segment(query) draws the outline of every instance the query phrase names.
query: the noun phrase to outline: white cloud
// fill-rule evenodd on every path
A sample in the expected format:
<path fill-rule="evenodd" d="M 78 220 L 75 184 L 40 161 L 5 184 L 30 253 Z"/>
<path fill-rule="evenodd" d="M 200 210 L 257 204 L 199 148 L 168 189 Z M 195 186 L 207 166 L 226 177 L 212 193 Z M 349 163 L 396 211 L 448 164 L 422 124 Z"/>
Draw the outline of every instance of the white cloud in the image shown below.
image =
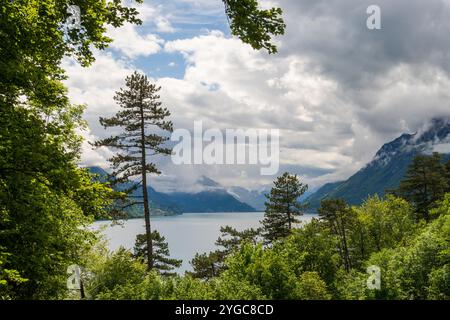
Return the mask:
<path fill-rule="evenodd" d="M 89 126 L 89 130 L 80 133 L 86 140 L 83 144 L 82 165 L 90 166 L 99 165 L 103 167 L 107 166 L 106 160 L 111 156 L 111 152 L 104 148 L 93 150 L 91 145 L 87 142 L 93 142 L 112 133 L 105 130 L 99 125 L 99 116 L 108 117 L 117 112 L 118 108 L 113 98 L 117 90 L 124 85 L 124 81 L 125 77 L 131 74 L 135 68 L 123 61 L 116 60 L 111 53 L 101 52 L 95 52 L 96 61 L 90 68 L 84 68 L 72 60 L 66 58 L 63 62 L 63 67 L 67 73 L 69 79 L 65 82 L 69 89 L 69 96 L 73 104 L 85 104 L 87 108 L 83 117 L 88 121 Z"/>
<path fill-rule="evenodd" d="M 172 25 L 169 19 L 165 17 L 160 17 L 157 17 L 155 22 L 157 29 L 158 32 L 165 33 L 174 33 L 176 30 Z"/>
<path fill-rule="evenodd" d="M 165 41 L 151 34 L 140 35 L 134 27 L 117 31 L 115 48 L 131 59 L 157 52 L 164 54 L 182 54 L 187 64 L 183 79 L 164 77 L 157 80 L 162 87 L 161 98 L 172 112 L 175 127 L 191 129 L 194 120 L 203 120 L 206 127 L 281 129 L 281 167 L 306 176 L 313 185 L 346 178 L 370 160 L 381 145 L 404 132 L 413 132 L 431 117 L 449 115 L 450 87 L 447 34 L 450 29 L 450 21 L 444 17 L 450 7 L 442 0 L 431 0 L 426 4 L 421 0 L 382 1 L 383 32 L 371 33 L 365 28 L 366 8 L 370 1 L 356 1 L 327 0 L 305 1 L 287 0 L 278 2 L 283 7 L 288 28 L 286 35 L 278 39 L 280 52 L 277 56 L 255 51 L 236 38 L 227 38 L 222 31 L 212 31 L 202 35 L 203 25 L 198 25 L 198 36 L 176 40 L 177 22 L 191 20 L 194 8 L 199 13 L 223 18 L 223 2 L 207 0 L 180 0 L 175 4 L 182 3 L 192 6 L 185 12 L 176 9 L 169 15 L 164 1 L 158 6 L 145 5 L 141 11 L 145 26 L 153 25 L 159 32 L 176 32 L 170 37 L 175 40 Z M 75 101 L 89 104 L 87 116 L 94 137 L 106 134 L 98 125 L 98 115 L 108 116 L 117 111 L 112 96 L 135 67 L 102 52 L 93 67 L 88 71 L 68 65 L 70 94 Z M 172 182 L 174 176 L 186 182 L 176 184 L 185 188 L 201 174 L 209 176 L 225 185 L 255 186 L 270 183 L 271 177 L 260 177 L 258 167 L 174 167 L 170 162 L 161 160 L 160 165 L 166 175 L 158 180 Z M 427 20 L 431 15 L 437 17 L 432 24 Z M 171 9 L 177 6 L 172 2 L 166 5 Z M 99 162 L 91 153 L 88 158 Z"/>
<path fill-rule="evenodd" d="M 148 56 L 156 53 L 161 50 L 161 46 L 164 42 L 164 40 L 153 34 L 148 34 L 142 35 L 137 31 L 137 27 L 131 24 L 127 24 L 119 28 L 108 28 L 108 36 L 114 40 L 110 46 L 111 48 L 119 51 L 123 54 L 132 59 L 141 56 Z"/>
<path fill-rule="evenodd" d="M 236 39 L 227 39 L 221 32 L 213 31 L 208 34 L 189 39 L 171 41 L 166 43 L 165 50 L 169 52 L 181 52 L 188 63 L 184 79 L 176 80 L 167 78 L 159 79 L 164 90 L 162 95 L 172 109 L 177 126 L 191 128 L 194 120 L 204 120 L 210 127 L 229 128 L 268 128 L 281 130 L 281 163 L 288 166 L 293 165 L 332 171 L 339 170 L 345 163 L 345 176 L 351 167 L 354 171 L 361 165 L 359 161 L 354 161 L 351 155 L 343 153 L 343 149 L 351 148 L 354 142 L 351 130 L 353 117 L 351 108 L 347 107 L 338 84 L 331 78 L 327 77 L 313 61 L 301 55 L 294 55 L 282 58 L 267 55 L 253 50 Z M 259 178 L 254 176 L 239 182 L 252 183 Z M 211 92 L 206 84 L 213 84 L 220 89 Z M 242 168 L 226 168 L 230 171 L 242 172 Z M 223 182 L 228 178 L 225 176 L 217 178 Z M 177 121 L 177 115 L 183 115 L 181 121 Z M 337 174 L 336 178 L 343 178 Z"/>
<path fill-rule="evenodd" d="M 78 133 L 85 139 L 82 144 L 82 148 L 83 152 L 80 161 L 81 166 L 96 166 L 104 168 L 108 168 L 110 164 L 106 161 L 113 156 L 113 152 L 105 147 L 95 148 L 90 144 L 99 139 L 92 134 L 90 130 L 87 131 L 83 130 Z"/>

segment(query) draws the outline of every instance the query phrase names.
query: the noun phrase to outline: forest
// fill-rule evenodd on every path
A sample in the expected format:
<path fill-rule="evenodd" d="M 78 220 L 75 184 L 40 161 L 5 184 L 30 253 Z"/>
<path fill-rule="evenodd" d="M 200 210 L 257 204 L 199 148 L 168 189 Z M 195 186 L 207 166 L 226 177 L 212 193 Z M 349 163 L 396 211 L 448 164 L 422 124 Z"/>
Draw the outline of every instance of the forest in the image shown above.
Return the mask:
<path fill-rule="evenodd" d="M 121 109 L 113 118 L 99 118 L 103 128 L 119 127 L 123 132 L 96 142 L 93 147 L 108 146 L 117 152 L 110 160 L 112 173 L 106 182 L 79 165 L 82 139 L 78 130 L 86 127 L 82 111 L 88 106 L 71 104 L 64 82 L 66 75 L 61 63 L 64 57 L 74 57 L 83 66 L 90 66 L 95 60 L 93 50 L 105 50 L 112 40 L 106 36 L 106 26 L 119 27 L 126 23 L 141 24 L 137 9 L 122 5 L 121 0 L 105 1 L 87 0 L 71 1 L 81 8 L 83 28 L 66 30 L 60 26 L 68 17 L 66 1 L 37 0 L 33 1 L 1 1 L 0 10 L 0 300 L 31 299 L 155 300 L 276 299 L 311 300 L 390 300 L 450 300 L 450 162 L 444 162 L 440 154 L 416 155 L 398 189 L 388 191 L 385 197 L 368 197 L 361 206 L 351 206 L 341 199 L 324 199 L 318 210 L 318 218 L 299 226 L 297 218 L 307 211 L 307 204 L 298 200 L 308 188 L 297 175 L 285 172 L 276 179 L 267 198 L 265 214 L 260 229 L 237 230 L 223 225 L 216 251 L 197 255 L 191 262 L 193 270 L 183 275 L 173 272 L 182 262 L 172 258 L 165 238 L 152 227 L 146 179 L 148 175 L 161 173 L 148 157 L 155 154 L 168 155 L 172 152 L 165 144 L 173 127 L 168 109 L 160 102 L 159 87 L 139 72 L 128 75 L 125 88 L 117 88 L 115 99 Z M 284 33 L 285 27 L 280 8 L 259 9 L 257 0 L 223 0 L 225 12 L 229 20 L 231 33 L 255 49 L 276 55 L 277 48 L 272 39 Z M 135 205 L 144 210 L 146 233 L 138 236 L 133 250 L 120 249 L 111 253 L 101 235 L 88 227 L 97 219 L 119 220 L 127 208 Z M 80 290 L 69 290 L 67 268 L 72 265 L 81 266 Z M 368 285 L 368 269 L 375 265 L 380 271 L 379 287 L 375 289 Z M 132 199 L 127 196 L 138 188 L 142 188 L 142 198 Z M 148 127 L 157 127 L 158 134 L 148 131 Z M 137 176 L 141 183 L 132 183 Z M 128 188 L 115 188 L 119 184 Z"/>

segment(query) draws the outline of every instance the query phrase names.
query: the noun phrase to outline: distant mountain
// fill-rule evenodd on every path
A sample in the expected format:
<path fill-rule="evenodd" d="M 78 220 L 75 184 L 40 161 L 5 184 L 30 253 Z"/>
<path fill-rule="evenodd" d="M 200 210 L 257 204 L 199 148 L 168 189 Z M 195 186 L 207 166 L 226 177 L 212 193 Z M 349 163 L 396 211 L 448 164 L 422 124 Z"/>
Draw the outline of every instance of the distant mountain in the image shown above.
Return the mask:
<path fill-rule="evenodd" d="M 107 180 L 108 173 L 102 168 L 100 167 L 88 167 L 90 173 L 95 174 L 99 176 L 100 181 L 104 181 L 103 182 Z"/>
<path fill-rule="evenodd" d="M 217 182 L 205 176 L 201 176 L 193 185 L 200 190 L 196 192 L 175 192 L 164 194 L 170 197 L 171 202 L 175 204 L 183 212 L 196 212 L 200 213 L 213 212 L 252 212 L 256 211 L 255 208 L 230 193 L 222 186 Z"/>
<path fill-rule="evenodd" d="M 195 212 L 199 213 L 214 212 L 255 212 L 255 209 L 247 204 L 240 201 L 234 197 L 225 190 L 218 190 L 214 191 L 205 191 L 194 193 L 183 193 L 179 192 L 167 194 L 182 212 Z"/>
<path fill-rule="evenodd" d="M 266 199 L 265 194 L 269 192 L 268 190 L 261 191 L 253 190 L 241 187 L 231 187 L 226 190 L 237 199 L 242 202 L 247 204 L 254 208 L 258 211 L 265 211 L 265 203 Z"/>
<path fill-rule="evenodd" d="M 177 215 L 182 213 L 180 209 L 176 205 L 171 202 L 170 198 L 166 194 L 155 191 L 152 187 L 148 187 L 149 198 L 150 202 L 150 207 L 152 214 L 158 216 L 162 216 Z M 135 218 L 143 216 L 143 209 L 142 205 L 137 205 L 130 207 L 125 210 L 130 218 Z M 99 167 L 88 167 L 89 171 L 94 174 L 98 175 L 100 181 L 106 181 L 108 174 L 105 170 Z M 115 190 L 122 190 L 130 188 L 133 184 L 123 184 L 116 187 Z M 135 196 L 142 196 L 142 192 L 140 188 L 139 190 L 134 191 L 132 195 Z"/>
<path fill-rule="evenodd" d="M 196 184 L 204 187 L 204 191 L 194 192 L 182 192 L 162 193 L 149 186 L 147 188 L 149 194 L 150 206 L 154 215 L 172 215 L 190 212 L 204 213 L 209 212 L 256 212 L 255 208 L 248 204 L 241 201 L 231 194 L 216 182 L 209 178 L 202 176 Z M 137 205 L 128 213 L 133 217 L 139 217 L 143 215 L 142 207 Z M 98 167 L 90 167 L 90 171 L 104 177 L 107 175 L 106 171 Z M 142 196 L 142 189 L 137 189 L 132 195 L 136 197 Z M 127 187 L 123 185 L 121 188 Z"/>
<path fill-rule="evenodd" d="M 213 180 L 203 175 L 197 180 L 196 185 L 197 185 L 211 189 L 222 189 L 222 187 L 220 184 Z"/>
<path fill-rule="evenodd" d="M 237 199 L 245 203 L 246 203 L 254 208 L 259 211 L 265 211 L 265 203 L 267 199 L 265 195 L 270 193 L 271 186 L 267 186 L 261 190 L 253 190 L 241 187 L 231 187 L 226 190 L 231 194 Z M 299 197 L 298 201 L 303 202 L 312 194 L 317 190 L 315 189 L 309 189 L 300 197 Z"/>
<path fill-rule="evenodd" d="M 368 196 L 375 195 L 384 196 L 386 190 L 393 189 L 398 187 L 414 157 L 419 154 L 429 154 L 434 151 L 439 152 L 444 154 L 444 160 L 450 159 L 450 121 L 443 119 L 434 119 L 428 129 L 422 131 L 414 134 L 404 134 L 392 141 L 384 145 L 376 154 L 372 161 L 346 181 L 327 183 L 306 199 L 312 210 L 317 209 L 320 205 L 321 200 L 327 198 L 343 198 L 351 204 L 361 204 Z"/>

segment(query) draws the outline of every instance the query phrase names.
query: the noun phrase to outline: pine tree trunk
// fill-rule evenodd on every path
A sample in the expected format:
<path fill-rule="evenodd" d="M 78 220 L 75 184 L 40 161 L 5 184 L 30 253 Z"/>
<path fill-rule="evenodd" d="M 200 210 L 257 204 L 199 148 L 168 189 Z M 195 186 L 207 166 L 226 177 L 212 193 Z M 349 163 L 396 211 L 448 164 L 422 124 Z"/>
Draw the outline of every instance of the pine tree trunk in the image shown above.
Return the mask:
<path fill-rule="evenodd" d="M 290 205 L 288 202 L 287 207 L 288 224 L 288 228 L 290 232 L 292 230 L 291 219 Z M 289 186 L 287 183 L 286 188 L 286 201 L 288 201 L 289 197 Z"/>
<path fill-rule="evenodd" d="M 424 218 L 426 222 L 429 222 L 429 217 L 428 212 L 429 208 L 428 193 L 428 181 L 426 174 L 426 168 L 423 168 L 423 181 L 425 182 L 424 187 L 424 194 L 425 206 L 423 214 Z"/>
<path fill-rule="evenodd" d="M 149 271 L 153 268 L 153 246 L 151 234 L 150 209 L 149 211 L 149 200 L 147 187 L 146 166 L 146 159 L 145 136 L 145 128 L 143 107 L 141 105 L 141 152 L 142 158 L 141 162 L 142 170 L 142 185 L 144 208 L 145 223 L 147 246 L 147 267 Z"/>

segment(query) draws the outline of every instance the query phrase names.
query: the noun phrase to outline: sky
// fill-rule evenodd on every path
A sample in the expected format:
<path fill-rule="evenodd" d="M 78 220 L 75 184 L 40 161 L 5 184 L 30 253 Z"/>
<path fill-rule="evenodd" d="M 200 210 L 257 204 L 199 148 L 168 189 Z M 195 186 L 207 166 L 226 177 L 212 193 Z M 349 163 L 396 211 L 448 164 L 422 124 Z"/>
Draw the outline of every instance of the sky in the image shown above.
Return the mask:
<path fill-rule="evenodd" d="M 129 4 L 139 9 L 142 26 L 126 25 L 118 29 L 109 29 L 108 34 L 115 40 L 107 51 L 95 52 L 96 62 L 87 69 L 66 58 L 63 64 L 68 76 L 66 83 L 72 103 L 87 105 L 85 117 L 90 128 L 81 134 L 86 138 L 83 148 L 82 165 L 108 167 L 107 159 L 115 152 L 104 148 L 95 150 L 87 143 L 114 134 L 99 126 L 98 117 L 111 117 L 119 110 L 113 99 L 114 92 L 124 85 L 124 78 L 135 70 L 144 73 L 161 87 L 161 102 L 171 110 L 174 127 L 192 130 L 195 121 L 202 121 L 205 128 L 280 129 L 280 175 L 285 171 L 297 174 L 313 188 L 328 182 L 346 179 L 370 161 L 382 145 L 404 133 L 414 133 L 435 117 L 450 116 L 450 0 L 293 0 L 261 1 L 262 6 L 280 6 L 287 26 L 286 34 L 275 39 L 279 52 L 275 55 L 253 50 L 250 46 L 231 36 L 221 0 L 146 0 L 143 5 Z M 163 172 L 160 177 L 150 177 L 150 182 L 159 191 L 189 191 L 203 174 L 225 186 L 239 186 L 257 189 L 270 185 L 275 176 L 261 176 L 259 165 L 174 165 L 169 158 L 155 158 L 155 162 Z M 369 30 L 365 22 L 369 16 L 366 11 L 371 4 L 381 8 L 381 30 Z"/>

